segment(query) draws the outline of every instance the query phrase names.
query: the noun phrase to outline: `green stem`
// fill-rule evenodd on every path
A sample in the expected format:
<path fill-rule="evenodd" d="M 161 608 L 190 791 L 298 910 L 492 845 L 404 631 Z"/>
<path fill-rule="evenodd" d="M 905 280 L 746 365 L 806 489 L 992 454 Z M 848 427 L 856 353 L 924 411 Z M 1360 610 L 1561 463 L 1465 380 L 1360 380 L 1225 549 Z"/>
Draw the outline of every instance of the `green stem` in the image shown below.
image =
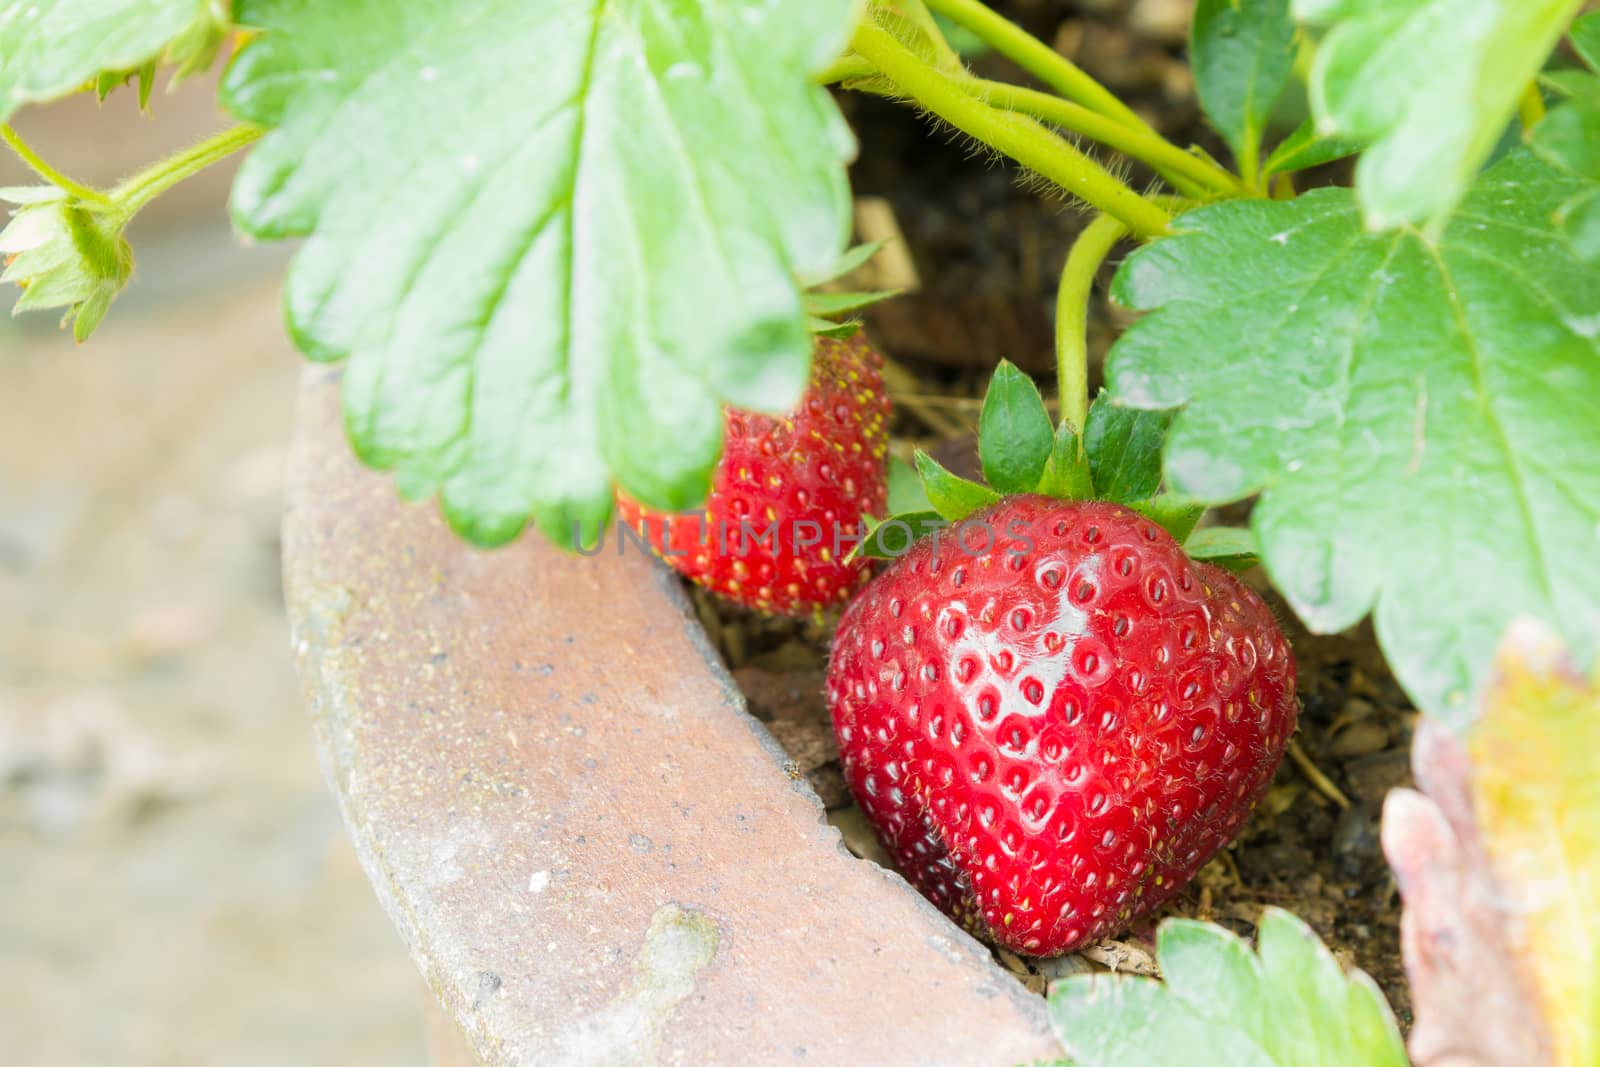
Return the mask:
<path fill-rule="evenodd" d="M 1001 54 L 1065 97 L 1135 129 L 1150 131 L 1149 125 L 1114 95 L 1073 63 L 1014 23 L 999 15 L 977 0 L 926 0 L 928 7 L 969 30 Z"/>
<path fill-rule="evenodd" d="M 1129 231 L 1120 219 L 1104 214 L 1095 219 L 1080 235 L 1071 249 L 1062 273 L 1057 295 L 1056 329 L 1057 384 L 1062 420 L 1081 437 L 1086 422 L 1089 403 L 1087 379 L 1088 352 L 1087 339 L 1088 305 L 1097 273 L 1113 248 Z"/>
<path fill-rule="evenodd" d="M 1121 219 L 1131 231 L 1147 239 L 1165 234 L 1170 217 L 1162 208 L 1142 197 L 1085 154 L 1032 119 L 1016 113 L 993 109 L 971 96 L 955 80 L 935 70 L 876 25 L 867 20 L 857 27 L 852 47 L 917 104 L 954 127 L 1038 173 L 1103 212 Z"/>
<path fill-rule="evenodd" d="M 1024 114 L 1084 136 L 1147 164 L 1181 192 L 1193 198 L 1241 195 L 1245 190 L 1237 179 L 1219 166 L 1183 150 L 1152 131 L 1132 128 L 1085 107 L 1043 92 L 994 81 L 971 79 L 969 89 L 991 105 Z"/>
<path fill-rule="evenodd" d="M 1236 160 L 1242 182 L 1246 188 L 1254 193 L 1262 193 L 1260 174 L 1261 154 L 1261 132 L 1250 122 L 1247 131 Z"/>
<path fill-rule="evenodd" d="M 106 194 L 68 178 L 46 162 L 8 125 L 0 125 L 0 136 L 29 168 L 50 184 L 88 205 L 107 210 L 113 209 L 116 205 Z"/>
<path fill-rule="evenodd" d="M 959 55 L 949 44 L 924 0 L 899 0 L 898 6 L 903 9 L 904 13 L 921 31 L 933 47 L 937 63 L 941 68 L 949 70 L 961 70 L 965 67 Z"/>
<path fill-rule="evenodd" d="M 838 58 L 813 76 L 812 81 L 819 85 L 831 85 L 849 81 L 870 78 L 877 73 L 876 68 L 869 62 L 856 55 L 850 54 Z"/>
<path fill-rule="evenodd" d="M 122 210 L 130 217 L 151 200 L 173 186 L 253 142 L 265 132 L 263 127 L 240 123 L 150 166 L 125 181 L 114 190 L 112 196 Z"/>

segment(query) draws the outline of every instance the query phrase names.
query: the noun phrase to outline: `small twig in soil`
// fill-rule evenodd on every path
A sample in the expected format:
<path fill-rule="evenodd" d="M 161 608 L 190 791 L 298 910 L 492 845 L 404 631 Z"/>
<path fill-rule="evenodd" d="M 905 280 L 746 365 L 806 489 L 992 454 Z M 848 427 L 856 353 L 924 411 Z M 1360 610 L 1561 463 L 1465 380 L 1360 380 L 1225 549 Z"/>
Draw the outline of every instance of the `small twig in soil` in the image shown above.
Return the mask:
<path fill-rule="evenodd" d="M 1287 754 L 1316 790 L 1334 803 L 1343 811 L 1352 808 L 1352 802 L 1315 764 L 1304 751 L 1297 741 L 1290 741 Z"/>
<path fill-rule="evenodd" d="M 913 373 L 891 360 L 886 360 L 883 369 L 883 377 L 892 397 L 899 401 L 924 424 L 943 438 L 959 437 L 970 432 L 970 428 L 938 408 L 924 401 L 925 394 L 918 393 L 919 383 Z"/>

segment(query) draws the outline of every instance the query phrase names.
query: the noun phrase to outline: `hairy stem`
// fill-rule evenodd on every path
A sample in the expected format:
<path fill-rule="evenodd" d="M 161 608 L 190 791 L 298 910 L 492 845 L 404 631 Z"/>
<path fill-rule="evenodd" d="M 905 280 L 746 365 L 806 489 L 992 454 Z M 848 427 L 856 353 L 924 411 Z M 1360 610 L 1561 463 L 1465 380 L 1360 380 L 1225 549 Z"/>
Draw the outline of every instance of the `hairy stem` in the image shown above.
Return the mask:
<path fill-rule="evenodd" d="M 1130 127 L 1151 133 L 1150 127 L 1117 97 L 1070 61 L 1014 23 L 1004 18 L 977 0 L 926 0 L 927 6 L 970 31 L 1001 54 L 1066 98 Z"/>
<path fill-rule="evenodd" d="M 1044 176 L 1069 193 L 1124 222 L 1131 231 L 1147 239 L 1164 234 L 1171 217 L 1158 205 L 1140 196 L 1092 159 L 1035 121 L 1020 114 L 993 109 L 967 93 L 956 80 L 932 68 L 870 20 L 857 27 L 853 42 L 854 50 L 868 60 L 904 94 L 932 114 L 979 141 Z"/>
<path fill-rule="evenodd" d="M 1098 271 L 1117 242 L 1129 232 L 1121 219 L 1102 213 L 1081 233 L 1069 253 L 1058 287 L 1056 311 L 1056 337 L 1057 383 L 1062 419 L 1081 439 L 1086 423 L 1089 404 L 1087 369 L 1088 362 L 1087 329 L 1089 300 Z"/>
<path fill-rule="evenodd" d="M 258 139 L 265 131 L 262 127 L 240 123 L 148 167 L 125 181 L 114 190 L 112 196 L 122 210 L 131 216 L 151 200 L 173 186 Z"/>
<path fill-rule="evenodd" d="M 941 68 L 949 70 L 959 70 L 964 67 L 959 55 L 949 44 L 934 18 L 924 0 L 899 0 L 898 5 L 912 22 L 916 24 L 932 45 L 937 63 Z"/>
<path fill-rule="evenodd" d="M 8 125 L 0 125 L 0 137 L 27 166 L 48 183 L 94 208 L 109 210 L 116 206 L 112 198 L 97 190 L 68 178 L 45 161 Z"/>
<path fill-rule="evenodd" d="M 1217 165 L 1183 150 L 1152 131 L 1132 128 L 1085 107 L 1043 92 L 994 81 L 971 79 L 968 89 L 992 106 L 1018 112 L 1074 132 L 1147 164 L 1178 190 L 1188 196 L 1200 198 L 1243 194 L 1244 190 L 1238 179 Z"/>
<path fill-rule="evenodd" d="M 853 80 L 869 78 L 877 73 L 876 68 L 871 63 L 857 55 L 847 54 L 835 60 L 813 76 L 812 81 L 819 85 L 831 85 Z"/>

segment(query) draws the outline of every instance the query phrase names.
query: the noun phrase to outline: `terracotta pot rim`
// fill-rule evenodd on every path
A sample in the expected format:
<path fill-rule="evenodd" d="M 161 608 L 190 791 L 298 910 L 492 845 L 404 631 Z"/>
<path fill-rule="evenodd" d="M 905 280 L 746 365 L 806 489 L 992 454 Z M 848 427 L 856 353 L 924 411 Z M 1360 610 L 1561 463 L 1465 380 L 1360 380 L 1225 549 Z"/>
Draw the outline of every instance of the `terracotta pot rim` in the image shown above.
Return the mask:
<path fill-rule="evenodd" d="M 848 853 L 811 788 L 763 724 L 751 716 L 672 573 L 639 552 L 567 557 L 532 536 L 493 554 L 471 550 L 442 527 L 435 508 L 401 504 L 388 477 L 361 469 L 349 455 L 338 412 L 337 373 L 313 367 L 303 376 L 284 527 L 284 572 L 295 650 L 322 762 L 368 877 L 439 1002 L 484 1062 L 504 1064 L 826 1062 L 1004 1064 L 1057 1055 L 1042 1002 L 896 875 Z"/>

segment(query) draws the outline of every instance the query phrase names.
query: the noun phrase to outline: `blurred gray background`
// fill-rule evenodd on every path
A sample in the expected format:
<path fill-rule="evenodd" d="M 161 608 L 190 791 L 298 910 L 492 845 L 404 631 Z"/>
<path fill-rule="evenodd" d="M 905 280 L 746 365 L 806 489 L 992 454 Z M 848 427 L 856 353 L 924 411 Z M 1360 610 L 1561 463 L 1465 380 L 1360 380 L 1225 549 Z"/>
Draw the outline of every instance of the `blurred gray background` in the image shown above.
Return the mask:
<path fill-rule="evenodd" d="M 315 760 L 290 659 L 278 579 L 280 485 L 299 358 L 284 335 L 278 293 L 288 248 L 247 248 L 230 230 L 224 205 L 232 167 L 219 167 L 158 199 L 133 226 L 136 277 L 90 342 L 76 347 L 51 312 L 0 320 L 0 1051 L 0 1060 L 23 1067 L 170 1064 L 422 1064 L 421 983 L 356 864 Z M 106 184 L 226 124 L 204 79 L 167 96 L 163 77 L 145 117 L 128 89 L 99 106 L 87 95 L 20 114 L 14 124 L 26 139 L 73 178 Z M 8 150 L 0 149 L 0 185 L 30 181 Z"/>

